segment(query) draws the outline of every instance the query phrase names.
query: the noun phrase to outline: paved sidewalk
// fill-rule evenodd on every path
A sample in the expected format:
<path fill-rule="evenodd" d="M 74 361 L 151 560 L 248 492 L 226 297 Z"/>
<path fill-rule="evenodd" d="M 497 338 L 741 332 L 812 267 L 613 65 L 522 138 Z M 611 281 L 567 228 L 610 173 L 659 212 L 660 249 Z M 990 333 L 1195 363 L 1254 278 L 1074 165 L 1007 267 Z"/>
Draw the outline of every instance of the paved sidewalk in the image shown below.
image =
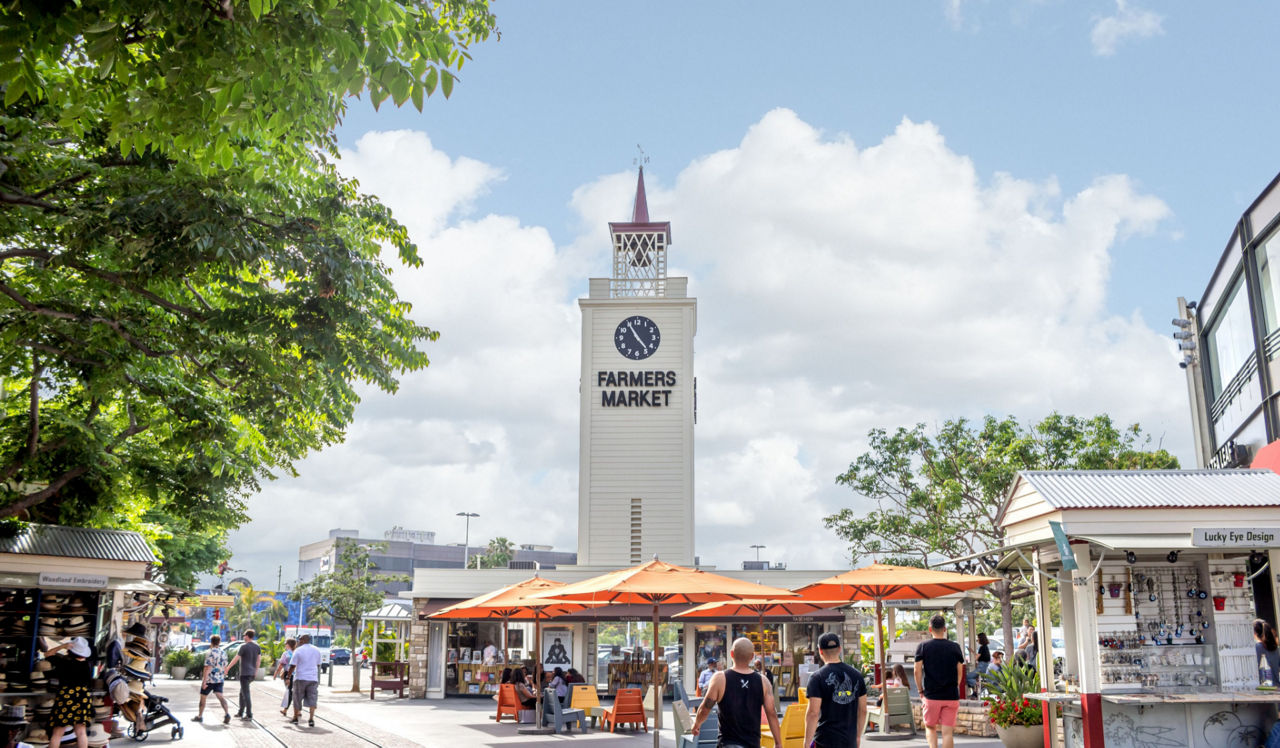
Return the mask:
<path fill-rule="evenodd" d="M 520 735 L 510 721 L 498 724 L 492 720 L 493 701 L 486 699 L 409 700 L 380 692 L 373 702 L 367 693 L 349 694 L 349 675 L 342 673 L 331 690 L 322 681 L 316 728 L 303 726 L 290 725 L 278 712 L 283 686 L 277 681 L 260 681 L 254 684 L 255 717 L 258 724 L 234 719 L 239 684 L 227 690 L 233 718 L 230 725 L 221 725 L 222 712 L 215 699 L 206 704 L 205 723 L 191 723 L 198 703 L 198 681 L 176 681 L 159 676 L 152 692 L 170 698 L 169 705 L 186 729 L 185 739 L 173 745 L 183 748 L 277 748 L 281 745 L 300 748 L 385 746 L 392 748 L 423 746 L 432 748 L 529 746 L 540 748 L 586 743 L 617 748 L 650 748 L 653 733 L 611 733 L 599 731 L 545 736 Z M 957 737 L 958 748 L 1000 748 L 999 740 Z M 923 748 L 926 744 L 922 732 L 915 739 L 869 744 L 906 748 Z M 171 743 L 168 730 L 164 727 L 149 736 L 144 745 Z M 659 732 L 662 748 L 676 748 L 672 731 L 667 728 Z"/>

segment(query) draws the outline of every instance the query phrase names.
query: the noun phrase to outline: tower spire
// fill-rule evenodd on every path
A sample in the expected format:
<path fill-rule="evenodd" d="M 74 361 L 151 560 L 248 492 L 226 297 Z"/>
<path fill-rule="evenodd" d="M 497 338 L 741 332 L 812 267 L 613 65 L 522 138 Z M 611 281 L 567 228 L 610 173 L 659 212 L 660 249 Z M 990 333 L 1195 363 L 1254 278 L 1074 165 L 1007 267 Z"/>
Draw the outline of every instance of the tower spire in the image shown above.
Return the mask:
<path fill-rule="evenodd" d="M 643 164 L 639 168 L 637 185 L 633 208 L 633 212 L 632 223 L 649 223 L 649 217 L 644 180 Z"/>

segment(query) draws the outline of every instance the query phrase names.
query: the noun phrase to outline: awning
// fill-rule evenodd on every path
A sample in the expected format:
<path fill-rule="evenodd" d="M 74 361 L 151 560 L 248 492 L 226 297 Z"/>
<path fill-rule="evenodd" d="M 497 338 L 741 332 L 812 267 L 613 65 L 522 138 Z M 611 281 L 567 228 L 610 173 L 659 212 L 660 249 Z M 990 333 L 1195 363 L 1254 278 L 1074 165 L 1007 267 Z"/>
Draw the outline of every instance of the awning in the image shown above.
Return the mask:
<path fill-rule="evenodd" d="M 109 577 L 105 586 L 101 587 L 84 587 L 83 590 L 92 591 L 110 590 L 115 591 L 156 593 L 165 592 L 165 588 L 149 580 Z M 0 587 L 40 588 L 39 575 L 22 573 L 0 573 Z M 58 587 L 49 589 L 67 590 L 76 590 L 76 587 Z"/>

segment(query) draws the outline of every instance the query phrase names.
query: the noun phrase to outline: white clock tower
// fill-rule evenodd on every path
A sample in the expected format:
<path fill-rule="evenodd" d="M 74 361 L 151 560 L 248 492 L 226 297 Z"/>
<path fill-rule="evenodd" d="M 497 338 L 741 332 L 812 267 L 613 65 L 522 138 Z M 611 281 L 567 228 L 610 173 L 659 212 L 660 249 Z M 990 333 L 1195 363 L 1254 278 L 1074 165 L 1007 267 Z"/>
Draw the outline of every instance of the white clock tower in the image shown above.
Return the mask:
<path fill-rule="evenodd" d="M 687 296 L 687 278 L 667 277 L 667 248 L 671 241 L 670 222 L 650 222 L 641 166 L 631 222 L 609 223 L 613 262 L 612 278 L 590 278 L 589 297 L 578 301 L 583 314 L 582 341 L 578 564 L 620 567 L 640 563 L 656 555 L 669 562 L 688 565 L 694 562 L 693 464 L 695 389 L 692 342 L 696 331 L 696 299 Z"/>

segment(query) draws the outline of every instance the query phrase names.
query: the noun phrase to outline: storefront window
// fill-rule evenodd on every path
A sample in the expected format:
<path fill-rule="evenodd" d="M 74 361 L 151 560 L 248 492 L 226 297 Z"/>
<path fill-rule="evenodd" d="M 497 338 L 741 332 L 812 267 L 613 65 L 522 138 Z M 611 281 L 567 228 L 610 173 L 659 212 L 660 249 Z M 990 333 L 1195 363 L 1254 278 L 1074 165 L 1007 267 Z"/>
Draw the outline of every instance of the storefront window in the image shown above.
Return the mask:
<path fill-rule="evenodd" d="M 719 662 L 724 663 L 726 654 L 726 632 L 724 627 L 720 625 L 697 625 L 695 629 L 695 645 L 697 653 L 697 668 L 701 671 L 705 666 L 708 659 L 714 657 Z"/>
<path fill-rule="evenodd" d="M 1240 371 L 1254 350 L 1251 322 L 1247 295 L 1244 291 L 1243 279 L 1239 279 L 1230 293 L 1228 300 L 1207 336 L 1207 343 L 1213 398 L 1217 398 L 1222 392 L 1227 383 Z"/>
<path fill-rule="evenodd" d="M 1280 231 L 1277 231 L 1257 251 L 1257 259 L 1259 276 L 1261 287 L 1262 307 L 1265 329 L 1268 334 L 1280 327 Z"/>
<path fill-rule="evenodd" d="M 483 696 L 497 692 L 502 670 L 506 665 L 500 662 L 502 637 L 501 623 L 485 621 L 450 622 L 447 634 L 445 680 L 446 692 L 450 694 Z M 491 645 L 494 649 L 486 662 L 485 651 Z"/>

